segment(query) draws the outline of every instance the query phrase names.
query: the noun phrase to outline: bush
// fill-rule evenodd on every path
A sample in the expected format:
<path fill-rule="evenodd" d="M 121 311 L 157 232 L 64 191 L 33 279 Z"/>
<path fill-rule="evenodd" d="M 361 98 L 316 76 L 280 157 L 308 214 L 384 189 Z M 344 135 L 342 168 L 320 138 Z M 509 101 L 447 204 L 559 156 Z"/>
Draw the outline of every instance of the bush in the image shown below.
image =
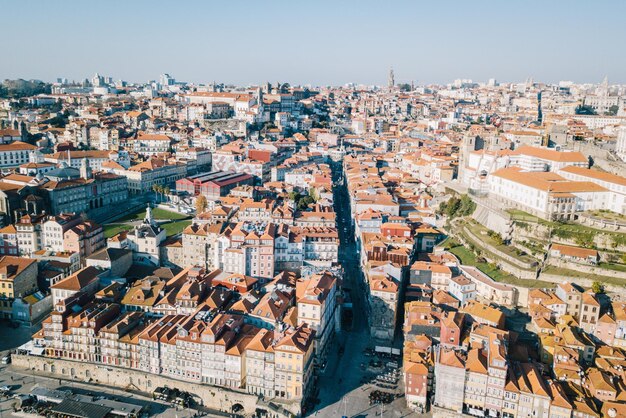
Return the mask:
<path fill-rule="evenodd" d="M 464 194 L 459 198 L 455 196 L 451 197 L 447 202 L 443 202 L 441 203 L 437 212 L 440 215 L 444 215 L 451 219 L 458 217 L 466 216 L 470 215 L 475 211 L 476 205 L 468 195 Z"/>
<path fill-rule="evenodd" d="M 603 294 L 605 291 L 604 285 L 601 283 L 597 281 L 595 281 L 592 283 L 591 290 L 596 294 Z"/>

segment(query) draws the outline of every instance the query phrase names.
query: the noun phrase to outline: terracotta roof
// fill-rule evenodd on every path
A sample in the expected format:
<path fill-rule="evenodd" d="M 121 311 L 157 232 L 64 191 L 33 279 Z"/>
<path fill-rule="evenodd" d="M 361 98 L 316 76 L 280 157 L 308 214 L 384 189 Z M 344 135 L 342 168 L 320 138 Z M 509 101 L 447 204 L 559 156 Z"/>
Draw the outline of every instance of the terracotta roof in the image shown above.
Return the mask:
<path fill-rule="evenodd" d="M 598 251 L 592 249 L 588 249 L 560 244 L 555 244 L 551 245 L 551 250 L 559 251 L 562 255 L 566 255 L 568 256 L 581 258 L 596 257 L 598 256 Z"/>
<path fill-rule="evenodd" d="M 79 291 L 91 283 L 96 280 L 101 271 L 95 267 L 89 266 L 82 269 L 62 280 L 56 283 L 51 286 L 52 289 L 59 289 L 75 291 Z"/>
<path fill-rule="evenodd" d="M 576 166 L 570 166 L 560 169 L 562 171 L 578 175 L 587 177 L 593 179 L 607 182 L 620 185 L 622 186 L 626 186 L 626 179 L 625 177 L 606 172 L 599 171 Z"/>
<path fill-rule="evenodd" d="M 0 278 L 0 280 L 5 281 L 12 281 L 16 278 L 26 269 L 34 263 L 38 262 L 34 259 L 12 256 L 3 256 L 0 260 L 0 275 L 4 276 L 4 278 Z"/>
<path fill-rule="evenodd" d="M 589 159 L 579 152 L 558 151 L 554 149 L 541 148 L 529 146 L 521 146 L 514 151 L 513 154 L 527 155 L 550 161 L 561 162 L 574 162 L 587 163 Z"/>

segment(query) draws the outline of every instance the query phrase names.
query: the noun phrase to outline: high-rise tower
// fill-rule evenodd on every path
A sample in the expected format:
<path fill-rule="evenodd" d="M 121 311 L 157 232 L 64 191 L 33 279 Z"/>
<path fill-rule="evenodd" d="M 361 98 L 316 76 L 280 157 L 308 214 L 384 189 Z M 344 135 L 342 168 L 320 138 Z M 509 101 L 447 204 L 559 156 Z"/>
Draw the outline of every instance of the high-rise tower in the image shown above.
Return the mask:
<path fill-rule="evenodd" d="M 390 68 L 388 80 L 388 86 L 391 90 L 395 85 L 395 81 L 393 68 Z"/>

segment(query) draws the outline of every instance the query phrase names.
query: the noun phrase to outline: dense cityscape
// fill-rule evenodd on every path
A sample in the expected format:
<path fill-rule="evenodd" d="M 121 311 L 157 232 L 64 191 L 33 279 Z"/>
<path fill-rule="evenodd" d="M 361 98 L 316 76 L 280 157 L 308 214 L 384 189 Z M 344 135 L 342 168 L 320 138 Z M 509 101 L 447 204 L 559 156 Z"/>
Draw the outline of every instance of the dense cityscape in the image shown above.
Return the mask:
<path fill-rule="evenodd" d="M 457 80 L 447 85 L 397 84 L 390 69 L 386 86 L 301 87 L 278 82 L 248 87 L 184 83 L 167 74 L 145 84 L 128 83 L 97 74 L 78 83 L 62 79 L 49 83 L 19 80 L 3 84 L 1 107 L 0 249 L 1 315 L 6 320 L 4 376 L 32 376 L 34 387 L 18 398 L 31 412 L 70 416 L 147 414 L 149 405 L 128 400 L 123 409 L 110 398 L 95 411 L 80 408 L 95 401 L 61 389 L 65 382 L 173 401 L 195 413 L 288 417 L 312 414 L 335 416 L 391 411 L 440 416 L 563 417 L 625 416 L 626 302 L 620 299 L 626 279 L 626 178 L 622 177 L 626 152 L 626 87 L 608 83 L 591 84 Z"/>
<path fill-rule="evenodd" d="M 0 70 L 0 418 L 618 418 L 626 415 L 626 55 L 618 53 L 626 36 L 626 2 L 569 0 L 516 2 L 371 0 L 298 2 L 241 0 L 229 2 L 143 0 L 61 1 L 30 0 L 2 2 Z"/>

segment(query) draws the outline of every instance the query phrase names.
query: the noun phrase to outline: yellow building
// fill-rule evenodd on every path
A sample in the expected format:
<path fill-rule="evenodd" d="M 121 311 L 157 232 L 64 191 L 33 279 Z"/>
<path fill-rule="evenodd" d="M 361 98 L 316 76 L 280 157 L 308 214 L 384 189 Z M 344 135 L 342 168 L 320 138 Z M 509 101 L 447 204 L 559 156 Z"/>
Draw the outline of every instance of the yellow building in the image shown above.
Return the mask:
<path fill-rule="evenodd" d="M 34 259 L 9 256 L 3 256 L 0 260 L 0 318 L 12 319 L 13 299 L 25 297 L 37 291 L 37 263 Z"/>
<path fill-rule="evenodd" d="M 275 355 L 275 391 L 278 397 L 292 400 L 303 399 L 308 391 L 309 385 L 313 370 L 314 348 L 314 338 L 315 332 L 306 325 L 302 325 L 297 328 L 286 331 L 284 336 L 278 341 L 274 347 Z"/>

